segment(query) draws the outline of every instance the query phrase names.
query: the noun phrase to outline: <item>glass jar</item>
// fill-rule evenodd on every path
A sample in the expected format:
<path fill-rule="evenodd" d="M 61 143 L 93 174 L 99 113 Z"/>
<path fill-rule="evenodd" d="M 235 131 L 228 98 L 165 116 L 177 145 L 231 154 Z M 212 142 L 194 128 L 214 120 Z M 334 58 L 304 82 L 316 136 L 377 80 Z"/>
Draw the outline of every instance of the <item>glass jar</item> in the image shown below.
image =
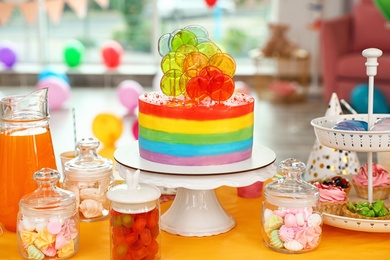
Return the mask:
<path fill-rule="evenodd" d="M 107 200 L 106 193 L 110 187 L 114 186 L 115 180 L 113 174 L 112 160 L 101 157 L 97 154 L 97 150 L 100 144 L 99 140 L 91 137 L 92 138 L 82 138 L 77 144 L 77 156 L 73 159 L 65 163 L 63 188 L 72 192 L 76 195 L 77 204 L 80 214 L 80 221 L 85 222 L 95 221 L 104 219 L 108 217 L 109 209 L 109 201 Z"/>
<path fill-rule="evenodd" d="M 160 223 L 160 206 L 159 199 L 161 195 L 161 191 L 157 187 L 150 185 L 138 183 L 139 169 L 134 173 L 127 172 L 128 176 L 126 178 L 126 184 L 122 184 L 115 186 L 108 191 L 107 196 L 111 202 L 110 211 L 110 251 L 111 259 L 152 259 L 150 260 L 160 259 L 161 256 L 160 251 L 161 234 Z"/>
<path fill-rule="evenodd" d="M 48 168 L 44 168 L 39 171 L 35 172 L 33 176 L 34 181 L 38 184 L 38 188 L 32 193 L 24 196 L 19 203 L 19 210 L 17 218 L 17 237 L 19 253 L 25 259 L 66 259 L 72 256 L 77 252 L 79 244 L 79 214 L 76 205 L 76 199 L 74 194 L 68 191 L 58 188 L 56 185 L 60 179 L 60 175 L 58 171 Z"/>
<path fill-rule="evenodd" d="M 287 253 L 303 253 L 313 250 L 318 247 L 322 234 L 322 217 L 319 206 L 319 192 L 317 188 L 303 180 L 301 176 L 305 170 L 305 164 L 295 159 L 290 158 L 281 162 L 279 166 L 284 176 L 280 179 L 266 185 L 264 189 L 264 200 L 262 210 L 262 226 L 263 240 L 265 245 L 270 248 L 277 251 Z"/>
<path fill-rule="evenodd" d="M 0 221 L 8 231 L 16 232 L 16 221 L 18 210 L 18 203 L 23 196 L 32 192 L 37 188 L 32 178 L 34 173 L 44 167 L 56 169 L 56 162 L 50 129 L 49 121 L 50 117 L 49 113 L 47 96 L 48 88 L 37 90 L 27 95 L 19 96 L 8 96 L 0 98 L 0 189 L 1 193 L 0 214 Z"/>

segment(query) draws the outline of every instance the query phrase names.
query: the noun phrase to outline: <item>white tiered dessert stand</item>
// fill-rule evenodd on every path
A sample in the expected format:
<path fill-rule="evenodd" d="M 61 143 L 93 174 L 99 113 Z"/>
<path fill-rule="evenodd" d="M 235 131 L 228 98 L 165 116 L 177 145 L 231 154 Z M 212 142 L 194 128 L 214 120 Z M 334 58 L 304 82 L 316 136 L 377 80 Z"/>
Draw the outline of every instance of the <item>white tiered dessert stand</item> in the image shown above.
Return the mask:
<path fill-rule="evenodd" d="M 372 152 L 390 151 L 390 131 L 369 131 L 375 121 L 381 118 L 390 117 L 390 114 L 373 114 L 374 78 L 377 73 L 377 69 L 378 65 L 377 58 L 382 55 L 382 51 L 375 48 L 370 48 L 363 51 L 362 55 L 367 58 L 366 67 L 366 73 L 368 77 L 369 88 L 368 95 L 368 114 L 362 114 L 343 115 L 331 117 L 322 117 L 313 119 L 311 123 L 314 128 L 317 137 L 321 144 L 333 148 L 343 150 L 359 152 L 367 152 L 368 178 L 368 201 L 372 203 L 373 197 L 372 166 L 373 159 Z M 390 232 L 390 220 L 382 220 L 358 219 L 340 216 L 324 213 L 323 217 L 326 224 L 337 227 L 352 230 L 370 232 Z M 360 120 L 368 122 L 368 131 L 352 131 L 336 130 L 332 128 L 336 123 L 343 120 Z M 388 199 L 384 202 L 388 207 Z"/>
<path fill-rule="evenodd" d="M 196 236 L 198 237 L 215 235 L 227 232 L 235 226 L 235 220 L 220 204 L 216 195 L 214 189 L 223 186 L 239 187 L 243 186 L 247 186 L 258 181 L 265 181 L 275 175 L 276 171 L 276 167 L 274 163 L 276 156 L 274 152 L 265 146 L 255 145 L 252 152 L 252 157 L 244 161 L 230 164 L 214 166 L 178 166 L 155 163 L 144 159 L 140 157 L 138 147 L 138 141 L 131 144 L 119 148 L 114 152 L 114 157 L 117 162 L 117 169 L 121 177 L 125 179 L 127 174 L 134 174 L 136 170 L 140 170 L 139 180 L 140 182 L 168 188 L 177 188 L 177 192 L 174 200 L 171 206 L 161 217 L 161 228 L 167 232 L 174 234 L 185 236 Z"/>

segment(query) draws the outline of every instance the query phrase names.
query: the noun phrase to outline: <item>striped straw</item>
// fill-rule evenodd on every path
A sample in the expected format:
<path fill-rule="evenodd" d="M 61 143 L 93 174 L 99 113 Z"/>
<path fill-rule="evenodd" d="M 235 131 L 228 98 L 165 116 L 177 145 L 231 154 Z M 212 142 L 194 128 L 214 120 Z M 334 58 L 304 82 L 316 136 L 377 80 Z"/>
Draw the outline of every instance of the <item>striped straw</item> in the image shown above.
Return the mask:
<path fill-rule="evenodd" d="M 73 125 L 74 141 L 74 149 L 76 154 L 77 140 L 77 136 L 76 123 L 75 108 L 72 108 L 72 113 Z"/>

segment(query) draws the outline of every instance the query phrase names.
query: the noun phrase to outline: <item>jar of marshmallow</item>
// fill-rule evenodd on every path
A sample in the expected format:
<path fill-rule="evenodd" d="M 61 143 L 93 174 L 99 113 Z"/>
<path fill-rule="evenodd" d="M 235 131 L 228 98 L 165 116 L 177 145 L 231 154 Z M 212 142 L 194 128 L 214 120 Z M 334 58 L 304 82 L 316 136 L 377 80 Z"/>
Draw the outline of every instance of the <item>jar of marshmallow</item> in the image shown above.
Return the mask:
<path fill-rule="evenodd" d="M 30 194 L 25 195 L 19 202 L 19 210 L 17 218 L 17 237 L 19 253 L 25 259 L 67 259 L 74 255 L 78 250 L 79 242 L 79 213 L 77 209 L 75 195 L 71 192 L 58 188 L 57 185 L 60 179 L 60 175 L 58 171 L 48 168 L 44 168 L 39 171 L 35 172 L 33 177 L 38 186 L 37 190 Z"/>
<path fill-rule="evenodd" d="M 279 166 L 282 172 L 283 177 L 266 185 L 264 189 L 264 201 L 262 207 L 262 220 L 261 218 L 263 240 L 265 245 L 273 250 L 285 253 L 302 253 L 314 250 L 319 246 L 322 234 L 322 216 L 320 212 L 319 196 L 319 192 L 317 188 L 311 184 L 303 180 L 301 176 L 305 170 L 305 164 L 295 159 L 290 158 L 281 162 Z"/>
<path fill-rule="evenodd" d="M 87 222 L 102 220 L 108 217 L 109 209 L 109 202 L 106 196 L 107 191 L 116 183 L 113 174 L 113 164 L 110 159 L 104 158 L 97 154 L 97 150 L 100 144 L 98 139 L 90 137 L 81 139 L 77 144 L 77 156 L 64 164 L 64 178 L 62 186 L 63 188 L 72 192 L 75 194 L 77 201 L 77 207 L 80 213 L 80 221 Z"/>

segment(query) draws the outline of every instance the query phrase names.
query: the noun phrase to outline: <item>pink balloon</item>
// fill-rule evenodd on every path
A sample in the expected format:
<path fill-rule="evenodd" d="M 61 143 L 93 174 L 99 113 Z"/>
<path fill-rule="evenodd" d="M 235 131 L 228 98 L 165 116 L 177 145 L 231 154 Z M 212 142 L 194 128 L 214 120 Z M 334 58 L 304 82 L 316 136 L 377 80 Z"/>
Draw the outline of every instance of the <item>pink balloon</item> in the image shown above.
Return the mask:
<path fill-rule="evenodd" d="M 134 140 L 138 140 L 138 130 L 139 132 L 138 127 L 138 120 L 135 120 L 133 124 L 132 129 L 133 137 L 136 139 Z"/>
<path fill-rule="evenodd" d="M 54 110 L 59 109 L 62 107 L 63 103 L 69 99 L 70 95 L 70 87 L 68 83 L 64 80 L 61 78 L 53 76 L 50 76 L 38 81 L 37 85 L 37 89 L 48 88 L 48 98 L 49 108 Z"/>
<path fill-rule="evenodd" d="M 142 85 L 137 82 L 133 80 L 124 80 L 118 85 L 117 89 L 117 93 L 119 100 L 123 106 L 127 108 L 129 112 L 129 113 L 133 113 L 134 111 L 138 106 L 138 97 L 143 93 L 143 89 Z"/>

